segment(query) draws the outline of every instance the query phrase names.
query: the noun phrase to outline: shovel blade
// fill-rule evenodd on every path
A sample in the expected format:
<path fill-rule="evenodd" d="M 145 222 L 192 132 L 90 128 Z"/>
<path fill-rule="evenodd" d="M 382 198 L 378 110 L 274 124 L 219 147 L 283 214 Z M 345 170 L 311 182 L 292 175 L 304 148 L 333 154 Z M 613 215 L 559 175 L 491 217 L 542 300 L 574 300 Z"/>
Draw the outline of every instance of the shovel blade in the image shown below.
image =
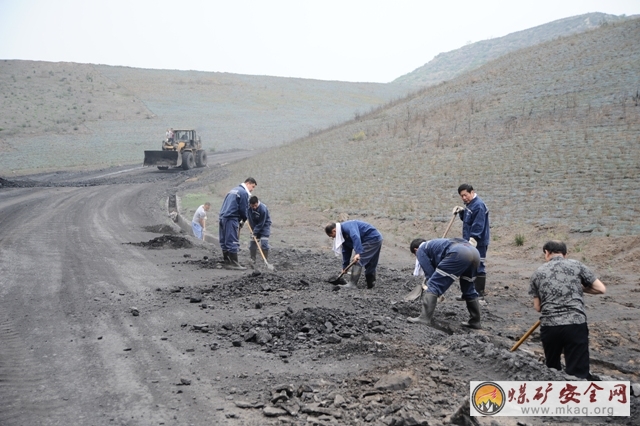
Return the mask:
<path fill-rule="evenodd" d="M 406 302 L 414 301 L 415 300 L 421 296 L 423 290 L 422 285 L 420 282 L 412 291 L 404 296 L 403 299 Z"/>

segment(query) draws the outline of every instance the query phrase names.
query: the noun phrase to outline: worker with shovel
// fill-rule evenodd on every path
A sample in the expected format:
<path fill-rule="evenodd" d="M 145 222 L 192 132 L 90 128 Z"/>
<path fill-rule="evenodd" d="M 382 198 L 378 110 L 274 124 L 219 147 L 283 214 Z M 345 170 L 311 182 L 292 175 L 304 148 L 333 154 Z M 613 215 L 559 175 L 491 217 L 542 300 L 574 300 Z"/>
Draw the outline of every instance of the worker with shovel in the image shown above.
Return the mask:
<path fill-rule="evenodd" d="M 458 214 L 463 223 L 462 238 L 470 242 L 478 251 L 480 255 L 480 261 L 476 274 L 475 287 L 482 300 L 484 300 L 486 280 L 486 269 L 485 265 L 487 252 L 490 240 L 489 210 L 481 198 L 475 192 L 472 186 L 468 184 L 463 184 L 458 187 L 458 192 L 465 206 L 463 207 L 455 206 L 453 213 Z M 465 300 L 463 296 L 455 298 L 459 301 Z"/>
<path fill-rule="evenodd" d="M 205 202 L 204 204 L 198 207 L 193 217 L 192 222 L 192 230 L 195 237 L 199 239 L 204 240 L 204 231 L 206 226 L 207 214 L 211 206 L 210 202 Z"/>
<path fill-rule="evenodd" d="M 252 237 L 249 246 L 249 250 L 252 263 L 255 266 L 258 244 L 260 245 L 265 262 L 267 262 L 270 247 L 269 242 L 271 222 L 269 211 L 267 207 L 264 203 L 260 202 L 257 196 L 251 196 L 249 200 L 250 209 L 248 218 L 250 227 L 252 231 Z"/>
<path fill-rule="evenodd" d="M 382 245 L 383 238 L 380 232 L 374 227 L 366 222 L 355 220 L 350 220 L 343 222 L 333 222 L 326 225 L 325 232 L 328 236 L 334 239 L 333 246 L 333 250 L 337 256 L 342 255 L 342 259 L 343 275 L 352 263 L 351 278 L 347 285 L 342 285 L 336 288 L 355 289 L 364 267 L 367 286 L 370 289 L 374 287 L 376 279 L 376 271 Z M 350 262 L 352 251 L 356 251 L 352 262 Z"/>
<path fill-rule="evenodd" d="M 606 289 L 603 283 L 581 262 L 566 258 L 567 251 L 565 243 L 558 241 L 548 241 L 543 247 L 546 263 L 538 268 L 531 277 L 529 293 L 533 298 L 534 309 L 541 313 L 540 322 L 540 334 L 547 367 L 561 370 L 561 353 L 565 353 L 566 373 L 573 376 L 590 380 L 589 362 L 588 331 L 583 293 L 604 294 Z"/>
<path fill-rule="evenodd" d="M 247 220 L 248 214 L 250 194 L 257 185 L 256 180 L 250 176 L 244 182 L 233 189 L 227 194 L 220 209 L 219 218 L 219 242 L 223 253 L 224 267 L 228 269 L 241 270 L 247 269 L 238 262 L 239 240 L 239 231 L 243 223 Z"/>
<path fill-rule="evenodd" d="M 434 326 L 433 316 L 439 296 L 445 293 L 455 280 L 460 280 L 460 285 L 463 297 L 466 301 L 470 317 L 469 321 L 461 324 L 464 326 L 475 329 L 481 329 L 481 313 L 478 298 L 479 296 L 473 284 L 480 259 L 478 251 L 466 240 L 457 238 L 451 239 L 440 238 L 427 241 L 419 238 L 413 240 L 410 245 L 410 250 L 416 257 L 416 270 L 414 274 L 424 274 L 426 278 L 426 288 L 422 295 L 422 306 L 420 316 L 407 319 L 412 323 L 421 323 L 430 326 Z"/>

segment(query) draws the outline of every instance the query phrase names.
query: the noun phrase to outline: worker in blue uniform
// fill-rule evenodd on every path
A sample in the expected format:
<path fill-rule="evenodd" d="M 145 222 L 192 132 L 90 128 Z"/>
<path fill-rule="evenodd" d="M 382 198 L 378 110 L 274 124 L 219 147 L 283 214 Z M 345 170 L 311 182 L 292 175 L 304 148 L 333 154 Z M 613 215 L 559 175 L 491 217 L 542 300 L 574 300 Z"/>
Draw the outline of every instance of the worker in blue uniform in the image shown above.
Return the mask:
<path fill-rule="evenodd" d="M 470 320 L 461 324 L 464 326 L 476 329 L 481 329 L 481 317 L 480 306 L 477 293 L 473 283 L 480 260 L 479 252 L 467 240 L 456 238 L 450 239 L 440 238 L 427 241 L 419 238 L 412 241 L 410 245 L 410 250 L 416 257 L 416 269 L 414 274 L 419 275 L 425 274 L 426 289 L 422 293 L 422 307 L 420 316 L 408 319 L 409 322 L 426 324 L 430 326 L 434 325 L 433 317 L 439 296 L 445 293 L 455 280 L 459 280 L 463 297 L 466 301 L 470 316 Z"/>
<path fill-rule="evenodd" d="M 271 225 L 272 224 L 269 211 L 266 205 L 260 201 L 257 196 L 251 196 L 249 200 L 250 209 L 248 218 L 253 234 L 249 244 L 250 257 L 253 264 L 255 264 L 258 246 L 256 241 L 259 243 L 266 262 L 268 258 L 270 248 L 269 241 Z"/>
<path fill-rule="evenodd" d="M 333 249 L 337 256 L 342 255 L 342 260 L 343 273 L 351 261 L 352 252 L 356 252 L 352 260 L 356 262 L 351 269 L 351 280 L 345 285 L 340 286 L 340 288 L 353 289 L 357 288 L 357 283 L 364 267 L 367 288 L 371 289 L 375 286 L 376 276 L 376 271 L 382 246 L 383 238 L 380 232 L 374 227 L 368 223 L 357 220 L 351 220 L 343 222 L 333 222 L 326 225 L 325 232 L 328 236 L 334 239 L 333 245 Z"/>
<path fill-rule="evenodd" d="M 239 240 L 239 232 L 242 226 L 248 217 L 249 201 L 250 194 L 257 185 L 256 180 L 250 176 L 242 183 L 228 192 L 222 204 L 219 215 L 219 241 L 223 256 L 225 268 L 240 270 L 246 269 L 238 262 Z"/>
<path fill-rule="evenodd" d="M 454 214 L 458 214 L 463 223 L 462 234 L 462 238 L 468 241 L 475 246 L 480 255 L 480 262 L 476 274 L 475 287 L 482 300 L 485 294 L 486 280 L 486 257 L 490 239 L 489 210 L 484 202 L 476 193 L 471 185 L 467 184 L 463 184 L 458 187 L 458 192 L 464 204 L 464 208 L 458 206 L 454 208 Z M 464 300 L 464 297 L 458 297 L 457 300 Z"/>

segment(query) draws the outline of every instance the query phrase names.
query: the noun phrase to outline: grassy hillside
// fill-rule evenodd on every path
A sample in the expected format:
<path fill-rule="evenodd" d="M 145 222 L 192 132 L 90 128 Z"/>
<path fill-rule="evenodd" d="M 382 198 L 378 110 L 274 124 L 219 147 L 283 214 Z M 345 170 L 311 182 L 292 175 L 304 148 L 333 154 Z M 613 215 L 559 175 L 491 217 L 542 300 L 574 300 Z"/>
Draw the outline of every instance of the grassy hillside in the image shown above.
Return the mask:
<path fill-rule="evenodd" d="M 231 187 L 250 175 L 259 181 L 257 193 L 274 210 L 295 207 L 314 210 L 334 220 L 341 212 L 367 220 L 408 240 L 418 234 L 433 237 L 441 233 L 454 205 L 461 204 L 455 188 L 463 182 L 471 183 L 491 209 L 495 239 L 532 229 L 546 230 L 562 225 L 570 232 L 598 235 L 640 235 L 640 205 L 640 102 L 640 19 L 605 26 L 587 32 L 511 53 L 452 81 L 429 87 L 409 99 L 367 115 L 351 123 L 272 150 L 255 160 L 232 165 L 233 174 L 224 185 Z M 502 227 L 509 227 L 509 232 L 500 232 Z"/>
<path fill-rule="evenodd" d="M 97 167 L 142 162 L 144 149 L 157 149 L 167 127 L 197 129 L 207 149 L 213 150 L 261 148 L 275 146 L 351 119 L 389 101 L 406 95 L 406 88 L 370 83 L 352 83 L 200 72 L 137 69 L 83 64 L 4 60 L 0 62 L 0 154 L 0 170 L 4 173 L 20 173 L 72 167 Z"/>
<path fill-rule="evenodd" d="M 624 16 L 618 16 L 601 13 L 590 13 L 582 15 L 566 18 L 497 38 L 476 42 L 455 50 L 437 55 L 433 60 L 415 70 L 396 79 L 393 83 L 407 84 L 420 87 L 432 85 L 451 79 L 508 53 L 558 38 L 589 30 L 626 19 Z"/>

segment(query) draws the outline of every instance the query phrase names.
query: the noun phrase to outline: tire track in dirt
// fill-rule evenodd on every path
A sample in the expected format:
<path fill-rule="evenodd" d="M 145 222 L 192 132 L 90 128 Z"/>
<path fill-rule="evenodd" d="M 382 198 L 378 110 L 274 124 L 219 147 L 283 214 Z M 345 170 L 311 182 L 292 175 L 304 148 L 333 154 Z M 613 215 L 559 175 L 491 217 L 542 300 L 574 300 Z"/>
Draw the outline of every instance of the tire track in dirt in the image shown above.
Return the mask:
<path fill-rule="evenodd" d="M 24 413 L 28 412 L 36 415 L 41 418 L 51 411 L 60 408 L 63 404 L 62 400 L 57 401 L 47 397 L 47 386 L 46 375 L 42 367 L 42 362 L 35 359 L 32 355 L 32 351 L 23 344 L 23 340 L 11 320 L 3 316 L 0 320 L 0 402 L 0 424 L 4 426 L 19 425 L 25 425 Z M 24 397 L 28 394 L 28 399 Z"/>

